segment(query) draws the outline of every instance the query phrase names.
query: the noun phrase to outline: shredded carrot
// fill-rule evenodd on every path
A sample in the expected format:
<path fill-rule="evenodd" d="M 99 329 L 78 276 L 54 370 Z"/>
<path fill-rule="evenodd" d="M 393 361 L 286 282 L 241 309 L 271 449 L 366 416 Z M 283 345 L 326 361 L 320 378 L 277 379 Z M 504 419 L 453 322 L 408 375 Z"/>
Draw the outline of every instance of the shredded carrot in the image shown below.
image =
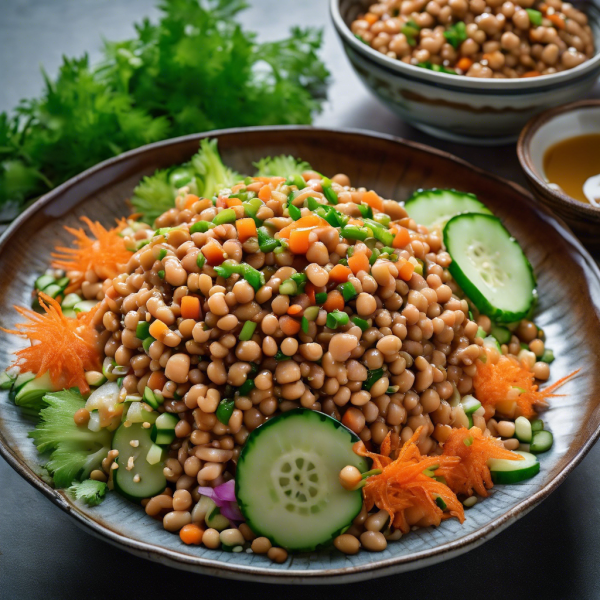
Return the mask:
<path fill-rule="evenodd" d="M 329 282 L 342 283 L 347 282 L 349 277 L 352 273 L 351 269 L 346 266 L 341 264 L 338 264 L 333 267 L 329 273 Z"/>
<path fill-rule="evenodd" d="M 380 454 L 367 451 L 362 440 L 353 445 L 354 452 L 360 456 L 369 457 L 373 460 L 372 468 L 383 470 L 380 474 L 367 477 L 363 492 L 367 511 L 374 506 L 389 513 L 393 526 L 404 533 L 408 533 L 412 524 L 423 526 L 438 525 L 445 519 L 455 517 L 462 523 L 464 519 L 464 509 L 454 492 L 446 485 L 426 474 L 426 470 L 435 471 L 442 468 L 449 468 L 459 463 L 460 458 L 452 456 L 422 456 L 416 445 L 423 427 L 419 427 L 412 437 L 404 444 L 395 460 L 390 459 L 391 447 L 390 432 L 381 445 Z M 435 501 L 439 496 L 444 502 L 448 512 L 443 511 Z"/>
<path fill-rule="evenodd" d="M 236 221 L 235 225 L 238 232 L 238 238 L 241 243 L 243 243 L 252 237 L 257 237 L 257 230 L 255 221 L 251 218 L 243 218 Z"/>
<path fill-rule="evenodd" d="M 345 305 L 344 299 L 341 293 L 337 290 L 333 290 L 328 293 L 326 302 L 323 305 L 324 311 L 331 312 L 336 309 L 343 310 Z"/>
<path fill-rule="evenodd" d="M 490 360 L 476 362 L 477 372 L 473 380 L 475 395 L 484 407 L 490 406 L 494 408 L 506 402 L 513 390 L 521 391 L 515 398 L 516 405 L 523 416 L 529 417 L 535 414 L 534 407 L 539 406 L 543 407 L 547 405 L 547 399 L 559 395 L 552 393 L 580 371 L 578 370 L 565 377 L 543 390 L 539 390 L 533 374 L 525 363 L 520 362 L 513 356 L 501 356 L 495 364 Z"/>
<path fill-rule="evenodd" d="M 33 372 L 38 377 L 47 372 L 54 384 L 64 388 L 77 387 L 84 393 L 90 390 L 85 378 L 85 370 L 98 370 L 100 366 L 100 357 L 96 344 L 96 333 L 90 324 L 95 311 L 80 319 L 65 317 L 57 301 L 44 293 L 39 292 L 39 302 L 46 314 L 40 314 L 26 308 L 15 306 L 15 310 L 21 315 L 27 318 L 29 322 L 16 324 L 16 330 L 1 329 L 7 333 L 24 337 L 30 340 L 32 346 L 15 352 L 17 359 L 14 364 L 22 372 Z"/>
<path fill-rule="evenodd" d="M 382 212 L 383 208 L 383 201 L 377 193 L 373 191 L 368 191 L 363 194 L 362 198 L 362 202 L 367 204 L 373 208 Z"/>
<path fill-rule="evenodd" d="M 181 314 L 182 318 L 187 319 L 191 319 L 198 320 L 200 317 L 200 302 L 198 297 L 192 296 L 184 296 L 181 301 Z"/>
<path fill-rule="evenodd" d="M 290 232 L 289 241 L 289 248 L 292 253 L 304 255 L 308 252 L 310 245 L 310 234 L 314 228 L 309 228 L 294 229 Z"/>
<path fill-rule="evenodd" d="M 501 441 L 492 437 L 484 437 L 480 429 L 476 427 L 469 429 L 464 427 L 457 429 L 453 429 L 444 444 L 442 456 L 455 456 L 460 458 L 460 463 L 447 468 L 440 468 L 439 472 L 446 480 L 448 485 L 455 493 L 470 496 L 475 492 L 485 498 L 488 494 L 487 490 L 493 487 L 490 470 L 487 465 L 488 459 L 495 458 L 513 460 L 522 460 L 521 456 L 509 450 L 505 449 Z"/>
<path fill-rule="evenodd" d="M 462 57 L 456 64 L 456 68 L 460 69 L 464 72 L 468 71 L 473 64 L 473 62 L 470 58 L 466 57 Z"/>
<path fill-rule="evenodd" d="M 364 252 L 355 252 L 352 256 L 348 258 L 348 265 L 352 271 L 355 275 L 362 270 L 368 273 L 370 269 L 370 264 L 368 258 Z"/>
<path fill-rule="evenodd" d="M 115 228 L 106 230 L 99 222 L 93 222 L 87 217 L 80 218 L 88 227 L 95 239 L 90 238 L 83 229 L 74 229 L 66 226 L 65 229 L 75 237 L 74 242 L 77 248 L 57 247 L 52 256 L 54 260 L 51 266 L 71 272 L 77 272 L 76 276 L 72 278 L 66 290 L 67 294 L 79 289 L 88 270 L 93 270 L 100 279 L 115 278 L 122 270 L 133 254 L 126 248 L 124 239 L 118 235 L 127 225 L 126 220 L 122 218 Z"/>

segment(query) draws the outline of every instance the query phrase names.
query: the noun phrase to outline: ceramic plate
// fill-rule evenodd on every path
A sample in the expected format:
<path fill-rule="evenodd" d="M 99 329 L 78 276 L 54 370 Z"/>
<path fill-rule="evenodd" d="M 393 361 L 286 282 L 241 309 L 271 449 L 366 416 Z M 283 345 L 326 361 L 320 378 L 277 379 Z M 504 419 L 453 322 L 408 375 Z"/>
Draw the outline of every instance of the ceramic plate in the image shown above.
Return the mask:
<path fill-rule="evenodd" d="M 164 530 L 161 523 L 148 518 L 140 508 L 112 493 L 100 507 L 90 509 L 75 503 L 47 483 L 33 444 L 26 434 L 32 426 L 4 394 L 0 398 L 0 452 L 21 475 L 67 513 L 87 531 L 137 555 L 180 568 L 223 577 L 283 583 L 328 583 L 354 581 L 413 569 L 438 562 L 471 550 L 521 517 L 559 485 L 590 448 L 600 433 L 600 275 L 593 261 L 568 229 L 521 188 L 448 155 L 421 145 L 389 137 L 359 132 L 290 127 L 213 132 L 225 163 L 242 173 L 252 171 L 252 162 L 267 155 L 291 154 L 309 161 L 316 170 L 330 174 L 346 172 L 355 185 L 375 189 L 385 197 L 404 200 L 417 188 L 450 187 L 476 193 L 502 220 L 520 242 L 538 277 L 540 303 L 535 322 L 546 331 L 547 343 L 557 357 L 551 368 L 553 381 L 581 367 L 582 374 L 563 388 L 566 395 L 555 399 L 543 417 L 556 440 L 551 452 L 541 455 L 541 474 L 519 485 L 495 487 L 490 497 L 466 512 L 467 518 L 462 526 L 455 520 L 447 520 L 439 527 L 418 530 L 389 545 L 383 553 L 362 552 L 355 556 L 345 556 L 334 550 L 294 556 L 284 564 L 274 564 L 261 556 L 245 553 L 235 554 L 182 545 L 178 537 Z M 199 135 L 154 144 L 120 156 L 91 169 L 40 199 L 11 226 L 0 242 L 0 319 L 6 328 L 17 322 L 12 304 L 29 305 L 34 279 L 46 268 L 50 250 L 58 243 L 69 241 L 62 225 L 77 226 L 79 216 L 86 215 L 107 225 L 128 212 L 125 202 L 141 177 L 161 168 L 185 161 L 198 149 Z M 0 366 L 7 366 L 21 341 L 3 333 L 0 344 Z"/>

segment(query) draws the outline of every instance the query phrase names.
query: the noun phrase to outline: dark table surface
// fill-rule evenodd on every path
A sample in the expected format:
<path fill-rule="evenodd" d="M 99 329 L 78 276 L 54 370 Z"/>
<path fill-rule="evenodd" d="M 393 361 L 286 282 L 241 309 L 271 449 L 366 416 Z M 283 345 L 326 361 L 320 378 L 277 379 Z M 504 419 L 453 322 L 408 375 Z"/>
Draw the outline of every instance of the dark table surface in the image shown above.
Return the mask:
<path fill-rule="evenodd" d="M 170 597 L 174 593 L 194 598 L 208 593 L 228 599 L 236 595 L 252 598 L 280 592 L 291 597 L 380 599 L 384 596 L 461 599 L 485 594 L 490 598 L 600 599 L 600 507 L 599 446 L 595 447 L 561 487 L 538 507 L 506 531 L 466 555 L 416 572 L 346 586 L 324 587 L 285 587 L 228 581 L 182 572 L 137 558 L 81 531 L 68 517 L 25 482 L 0 458 L 0 598 L 4 600 L 139 598 Z M 88 51 L 93 59 L 98 57 L 102 37 L 115 40 L 131 36 L 133 22 L 157 14 L 154 0 L 0 0 L 0 111 L 12 108 L 21 97 L 36 95 L 41 88 L 40 64 L 52 75 L 56 71 L 62 55 L 76 56 Z M 279 38 L 290 25 L 325 25 L 324 58 L 333 75 L 328 104 L 315 122 L 321 126 L 363 128 L 400 136 L 435 146 L 524 185 L 525 181 L 518 164 L 514 145 L 485 149 L 443 142 L 421 133 L 397 118 L 368 94 L 351 70 L 328 19 L 327 0 L 252 0 L 253 8 L 243 15 L 244 24 L 265 39 Z M 594 97 L 600 97 L 600 85 L 596 85 Z"/>

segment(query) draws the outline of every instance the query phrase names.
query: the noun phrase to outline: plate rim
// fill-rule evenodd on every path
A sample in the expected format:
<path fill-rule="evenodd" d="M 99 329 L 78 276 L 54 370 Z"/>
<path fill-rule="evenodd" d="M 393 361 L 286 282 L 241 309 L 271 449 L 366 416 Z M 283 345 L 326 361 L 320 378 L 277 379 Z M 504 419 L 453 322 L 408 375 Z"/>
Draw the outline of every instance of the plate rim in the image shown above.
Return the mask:
<path fill-rule="evenodd" d="M 181 569 L 230 579 L 285 584 L 320 584 L 349 583 L 425 567 L 460 555 L 480 545 L 526 514 L 558 487 L 587 454 L 600 436 L 600 423 L 586 440 L 575 456 L 545 486 L 481 528 L 435 547 L 405 556 L 391 557 L 363 565 L 338 568 L 321 568 L 314 570 L 287 569 L 282 571 L 251 565 L 241 565 L 198 556 L 192 556 L 147 542 L 135 540 L 115 531 L 108 524 L 101 524 L 79 511 L 65 499 L 64 494 L 53 488 L 15 454 L 0 429 L 0 454 L 18 474 L 74 520 L 75 524 L 93 535 L 138 556 Z M 428 145 L 391 135 L 354 128 L 331 128 L 302 125 L 285 125 L 222 129 L 172 138 L 139 147 L 106 160 L 82 172 L 41 197 L 16 218 L 0 237 L 0 253 L 25 220 L 77 184 L 91 176 L 120 162 L 152 150 L 189 141 L 255 132 L 275 132 L 298 131 L 327 134 L 357 135 L 387 141 L 438 156 L 467 168 L 484 177 L 511 187 L 534 205 L 538 212 L 546 216 L 556 230 L 573 248 L 586 263 L 587 271 L 586 280 L 595 279 L 600 285 L 600 270 L 590 255 L 563 220 L 556 216 L 520 185 L 472 164 L 461 158 Z"/>

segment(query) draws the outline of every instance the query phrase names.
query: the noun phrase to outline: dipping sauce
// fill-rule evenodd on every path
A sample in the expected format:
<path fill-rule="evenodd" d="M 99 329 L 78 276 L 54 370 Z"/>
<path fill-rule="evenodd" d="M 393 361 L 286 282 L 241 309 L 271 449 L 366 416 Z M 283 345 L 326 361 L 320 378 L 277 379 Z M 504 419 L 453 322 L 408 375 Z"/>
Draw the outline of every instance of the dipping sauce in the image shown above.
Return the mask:
<path fill-rule="evenodd" d="M 600 206 L 600 134 L 589 134 L 566 139 L 550 147 L 545 153 L 543 164 L 546 178 L 549 183 L 557 185 L 569 196 L 581 202 Z"/>

